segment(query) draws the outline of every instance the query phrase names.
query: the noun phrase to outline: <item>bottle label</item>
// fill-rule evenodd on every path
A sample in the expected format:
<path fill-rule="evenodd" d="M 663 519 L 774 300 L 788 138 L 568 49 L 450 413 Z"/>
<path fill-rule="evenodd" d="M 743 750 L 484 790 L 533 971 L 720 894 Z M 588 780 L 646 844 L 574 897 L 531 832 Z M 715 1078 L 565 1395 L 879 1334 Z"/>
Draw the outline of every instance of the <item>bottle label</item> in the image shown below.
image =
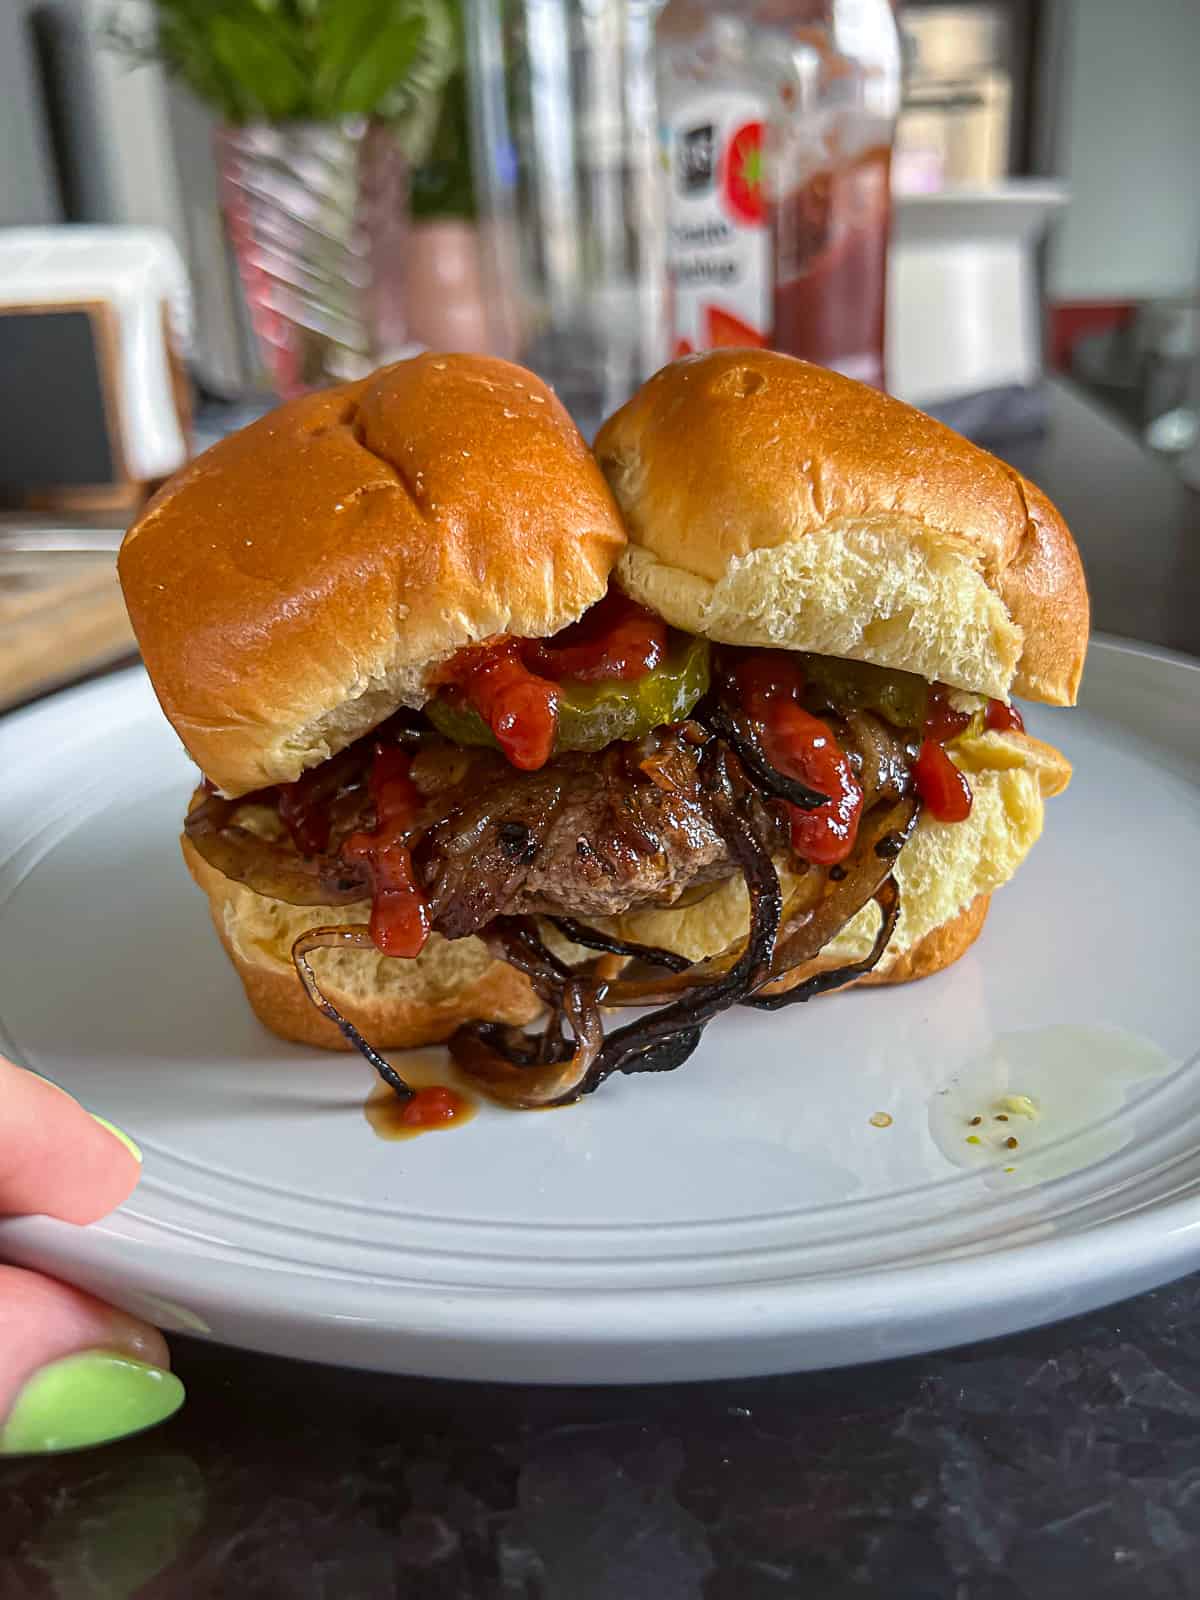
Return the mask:
<path fill-rule="evenodd" d="M 669 169 L 668 262 L 674 300 L 674 356 L 721 346 L 765 346 L 771 338 L 773 317 L 772 242 L 763 179 L 765 101 L 751 93 L 724 92 L 692 97 L 677 105 L 663 130 L 664 151 Z"/>

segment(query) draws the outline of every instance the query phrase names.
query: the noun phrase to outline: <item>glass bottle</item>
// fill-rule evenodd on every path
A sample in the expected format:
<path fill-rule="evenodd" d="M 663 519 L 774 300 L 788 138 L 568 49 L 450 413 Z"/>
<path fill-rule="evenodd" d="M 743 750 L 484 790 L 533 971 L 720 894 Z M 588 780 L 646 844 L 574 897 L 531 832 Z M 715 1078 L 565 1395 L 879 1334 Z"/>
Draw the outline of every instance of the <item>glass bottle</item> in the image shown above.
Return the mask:
<path fill-rule="evenodd" d="M 655 107 L 654 26 L 660 0 L 473 0 L 465 8 L 475 161 L 496 349 L 534 369 L 554 387 L 587 436 L 666 359 L 664 224 Z"/>
<path fill-rule="evenodd" d="M 890 155 L 900 100 L 900 41 L 890 0 L 671 0 L 658 23 L 661 140 L 668 169 L 668 252 L 674 352 L 725 345 L 773 346 L 883 387 L 884 316 L 890 204 Z"/>

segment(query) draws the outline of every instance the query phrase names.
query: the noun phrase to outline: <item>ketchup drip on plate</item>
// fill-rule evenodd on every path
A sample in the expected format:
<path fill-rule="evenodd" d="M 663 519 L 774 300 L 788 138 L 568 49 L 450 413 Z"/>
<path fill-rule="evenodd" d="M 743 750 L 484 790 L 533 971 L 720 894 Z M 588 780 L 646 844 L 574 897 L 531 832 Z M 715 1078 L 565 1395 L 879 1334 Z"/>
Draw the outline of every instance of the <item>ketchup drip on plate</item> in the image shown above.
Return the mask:
<path fill-rule="evenodd" d="M 448 1068 L 444 1061 L 423 1061 L 421 1052 L 408 1052 L 405 1061 L 405 1077 L 415 1090 L 409 1098 L 399 1098 L 387 1084 L 380 1082 L 374 1086 L 364 1106 L 365 1118 L 378 1138 L 389 1141 L 409 1140 L 426 1133 L 459 1127 L 472 1119 L 477 1108 L 474 1098 L 453 1085 L 435 1078 L 422 1082 L 425 1073 L 444 1075 Z"/>
<path fill-rule="evenodd" d="M 863 792 L 828 724 L 806 711 L 799 702 L 805 686 L 800 664 L 783 656 L 762 654 L 745 658 L 736 668 L 736 678 L 746 712 L 762 729 L 762 745 L 769 761 L 779 771 L 830 797 L 825 804 L 809 812 L 787 802 L 793 850 L 813 863 L 827 867 L 844 861 L 854 848 L 863 804 Z"/>
<path fill-rule="evenodd" d="M 452 1088 L 444 1085 L 431 1085 L 418 1089 L 402 1106 L 396 1119 L 402 1128 L 420 1130 L 452 1123 L 460 1118 L 468 1103 L 462 1095 Z"/>
<path fill-rule="evenodd" d="M 363 861 L 370 869 L 373 891 L 369 930 L 376 947 L 387 956 L 412 958 L 418 955 L 427 941 L 431 928 L 430 910 L 414 874 L 411 853 L 402 841 L 419 813 L 422 797 L 410 777 L 411 753 L 396 746 L 376 744 L 368 787 L 376 810 L 376 829 L 351 835 L 341 847 L 344 859 Z"/>
<path fill-rule="evenodd" d="M 492 644 L 464 649 L 444 671 L 443 678 L 484 718 L 508 760 L 521 771 L 537 770 L 549 761 L 555 742 L 561 679 L 580 682 L 637 681 L 660 663 L 667 649 L 667 624 L 617 590 L 612 589 L 577 622 L 545 642 L 507 637 Z"/>

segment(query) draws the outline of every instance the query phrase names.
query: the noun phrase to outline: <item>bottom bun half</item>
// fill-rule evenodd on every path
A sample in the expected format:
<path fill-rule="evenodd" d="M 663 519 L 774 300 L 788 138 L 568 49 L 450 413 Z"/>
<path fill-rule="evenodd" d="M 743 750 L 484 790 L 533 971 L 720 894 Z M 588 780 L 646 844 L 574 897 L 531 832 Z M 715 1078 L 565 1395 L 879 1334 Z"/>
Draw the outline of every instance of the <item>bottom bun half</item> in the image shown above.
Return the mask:
<path fill-rule="evenodd" d="M 434 934 L 420 956 L 410 961 L 392 960 L 372 950 L 317 950 L 310 960 L 325 996 L 376 1047 L 390 1051 L 444 1042 L 462 1022 L 475 1019 L 524 1024 L 542 1009 L 527 980 L 509 964 L 493 959 L 477 938 L 447 941 Z M 181 848 L 190 873 L 207 898 L 215 930 L 243 984 L 251 1008 L 266 1027 L 288 1041 L 338 1050 L 351 1049 L 339 1030 L 309 1000 L 291 961 L 291 946 L 302 933 L 323 925 L 368 922 L 368 902 L 346 906 L 294 906 L 256 893 L 212 868 L 184 837 Z"/>
<path fill-rule="evenodd" d="M 874 971 L 856 980 L 856 984 L 866 986 L 905 983 L 931 976 L 947 968 L 964 955 L 982 932 L 990 904 L 990 895 L 981 894 L 953 918 L 928 933 L 914 945 L 897 957 L 881 971 Z"/>

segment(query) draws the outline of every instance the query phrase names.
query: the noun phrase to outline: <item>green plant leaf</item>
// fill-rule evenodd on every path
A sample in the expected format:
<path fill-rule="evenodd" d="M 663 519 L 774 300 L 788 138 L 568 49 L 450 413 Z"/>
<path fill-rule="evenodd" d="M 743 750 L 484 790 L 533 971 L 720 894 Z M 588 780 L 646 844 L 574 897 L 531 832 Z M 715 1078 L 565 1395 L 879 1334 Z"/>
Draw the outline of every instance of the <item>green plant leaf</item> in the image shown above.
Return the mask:
<path fill-rule="evenodd" d="M 425 159 L 435 135 L 445 86 L 462 60 L 461 41 L 449 0 L 437 0 L 436 4 L 427 6 L 427 27 L 420 48 L 407 75 L 391 89 L 378 106 L 378 114 L 390 120 L 411 162 L 417 163 Z"/>
<path fill-rule="evenodd" d="M 266 17 L 225 15 L 212 16 L 209 35 L 213 56 L 242 109 L 239 121 L 260 118 L 269 121 L 282 121 L 305 116 L 310 85 L 289 30 Z"/>
<path fill-rule="evenodd" d="M 337 120 L 347 116 L 382 116 L 394 122 L 411 153 L 418 152 L 437 120 L 441 88 L 457 62 L 454 23 L 446 0 L 154 0 L 158 37 L 152 42 L 113 21 L 108 37 L 133 60 L 157 59 L 229 121 Z"/>
<path fill-rule="evenodd" d="M 453 31 L 455 66 L 436 98 L 437 110 L 424 160 L 415 165 L 411 175 L 410 204 L 414 218 L 454 217 L 474 220 L 477 208 L 473 173 L 469 97 L 465 66 L 466 45 L 463 0 L 446 0 L 446 14 Z"/>
<path fill-rule="evenodd" d="M 340 0 L 325 6 L 317 18 L 312 40 L 316 61 L 314 93 L 318 105 L 326 107 L 326 115 L 369 115 L 392 86 L 403 79 L 416 58 L 427 25 L 424 7 L 407 4 L 402 0 Z"/>

